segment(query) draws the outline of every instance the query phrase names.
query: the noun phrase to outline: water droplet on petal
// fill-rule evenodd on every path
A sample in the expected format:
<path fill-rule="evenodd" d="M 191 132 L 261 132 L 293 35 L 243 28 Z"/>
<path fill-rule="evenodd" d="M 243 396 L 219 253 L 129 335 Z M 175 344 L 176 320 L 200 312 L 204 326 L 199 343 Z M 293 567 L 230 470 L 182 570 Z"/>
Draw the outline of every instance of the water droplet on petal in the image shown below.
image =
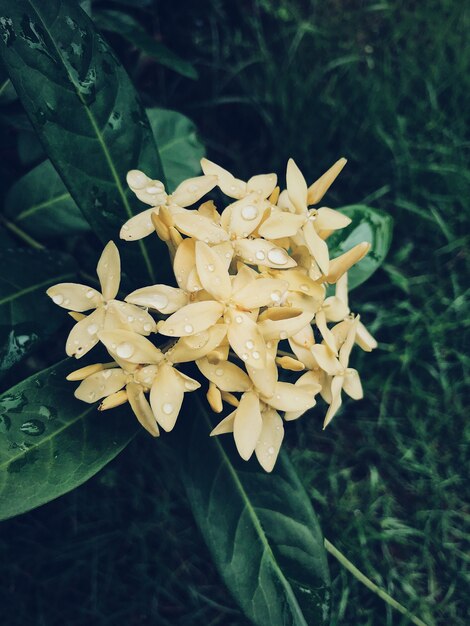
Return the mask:
<path fill-rule="evenodd" d="M 306 284 L 302 284 L 301 286 L 300 284 L 300 290 L 306 293 L 308 292 L 308 286 Z"/>
<path fill-rule="evenodd" d="M 87 327 L 87 331 L 89 335 L 93 335 L 96 334 L 99 328 L 100 327 L 96 324 L 91 324 Z"/>
<path fill-rule="evenodd" d="M 102 376 L 104 379 L 108 379 L 112 374 L 112 370 L 108 369 L 109 370 L 105 370 L 102 372 Z"/>
<path fill-rule="evenodd" d="M 168 297 L 164 294 L 159 293 L 156 293 L 151 297 L 150 301 L 153 308 L 157 309 L 161 309 L 165 308 L 168 304 Z M 179 278 L 180 282 L 182 280 L 180 276 Z"/>
<path fill-rule="evenodd" d="M 145 332 L 151 332 L 152 328 L 152 324 L 148 323 L 144 324 L 143 328 Z"/>
<path fill-rule="evenodd" d="M 94 293 L 93 289 L 89 289 L 86 293 L 85 295 L 88 299 L 89 301 L 95 295 L 95 291 Z"/>
<path fill-rule="evenodd" d="M 189 334 L 193 332 L 193 326 L 190 324 L 186 324 L 184 327 L 184 332 Z"/>
<path fill-rule="evenodd" d="M 134 321 L 134 317 L 132 316 L 128 316 L 127 319 L 128 322 L 132 322 Z"/>
<path fill-rule="evenodd" d="M 273 455 L 275 452 L 274 446 L 273 448 L 272 446 L 268 448 L 268 451 L 269 455 Z"/>
<path fill-rule="evenodd" d="M 255 219 L 258 215 L 258 210 L 255 206 L 249 205 L 246 206 L 241 209 L 241 214 L 244 219 L 250 221 Z"/>
<path fill-rule="evenodd" d="M 242 360 L 247 361 L 249 357 L 250 356 L 246 353 L 243 353 L 242 356 Z"/>
<path fill-rule="evenodd" d="M 250 340 L 245 343 L 246 348 L 250 350 L 254 348 L 254 344 L 253 341 Z"/>
<path fill-rule="evenodd" d="M 174 409 L 172 404 L 170 403 L 164 403 L 162 407 L 162 410 L 164 414 L 169 415 L 173 412 Z"/>
<path fill-rule="evenodd" d="M 126 359 L 131 357 L 134 352 L 134 348 L 132 344 L 128 342 L 123 342 L 117 346 L 116 351 L 117 355 L 121 358 Z"/>
<path fill-rule="evenodd" d="M 258 360 L 260 357 L 260 353 L 256 351 L 255 350 L 252 354 L 253 359 Z"/>
<path fill-rule="evenodd" d="M 222 368 L 218 368 L 215 370 L 215 374 L 218 376 L 222 376 L 224 373 L 224 369 Z"/>
<path fill-rule="evenodd" d="M 158 187 L 154 186 L 150 186 L 145 189 L 145 191 L 148 193 L 152 195 L 160 192 L 161 191 Z"/>
<path fill-rule="evenodd" d="M 235 317 L 235 321 L 240 324 L 244 321 L 243 320 L 242 316 L 238 315 Z"/>
<path fill-rule="evenodd" d="M 209 272 L 213 272 L 215 268 L 214 269 L 214 265 L 210 264 L 207 267 L 207 269 Z"/>
<path fill-rule="evenodd" d="M 275 248 L 268 251 L 268 258 L 270 262 L 279 265 L 286 265 L 289 259 L 288 254 L 283 250 L 279 248 Z"/>
<path fill-rule="evenodd" d="M 64 298 L 62 294 L 55 294 L 52 298 L 53 302 L 58 305 L 62 304 L 64 300 Z"/>
<path fill-rule="evenodd" d="M 264 260 L 265 258 L 265 254 L 264 252 L 260 250 L 261 251 L 257 251 L 255 255 L 257 260 Z"/>
<path fill-rule="evenodd" d="M 274 302 L 279 302 L 281 299 L 281 292 L 277 290 L 273 292 L 272 292 L 270 296 L 271 300 Z"/>
<path fill-rule="evenodd" d="M 190 192 L 196 192 L 199 188 L 199 186 L 195 184 L 193 184 L 188 187 L 188 188 Z"/>

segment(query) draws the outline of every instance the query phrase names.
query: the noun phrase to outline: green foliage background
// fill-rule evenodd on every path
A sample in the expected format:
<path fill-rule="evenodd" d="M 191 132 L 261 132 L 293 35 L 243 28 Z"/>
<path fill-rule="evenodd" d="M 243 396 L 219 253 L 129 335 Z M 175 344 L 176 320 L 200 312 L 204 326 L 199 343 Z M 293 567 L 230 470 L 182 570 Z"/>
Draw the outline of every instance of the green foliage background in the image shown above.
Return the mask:
<path fill-rule="evenodd" d="M 236 3 L 203 0 L 197 3 L 129 2 L 126 11 L 151 36 L 194 65 L 200 78 L 192 81 L 185 64 L 179 74 L 160 65 L 119 34 L 105 33 L 142 95 L 145 106 L 178 109 L 196 122 L 210 157 L 244 177 L 257 170 L 281 170 L 290 155 L 314 178 L 341 155 L 350 160 L 327 200 L 333 206 L 368 203 L 390 213 L 395 219 L 394 241 L 384 268 L 352 295 L 352 302 L 381 343 L 378 351 L 357 359 L 367 397 L 360 404 L 349 403 L 324 433 L 315 414 L 288 429 L 287 446 L 319 514 L 325 535 L 371 578 L 429 624 L 464 626 L 468 599 L 468 428 L 465 424 L 465 390 L 468 383 L 468 333 L 466 299 L 468 170 L 468 116 L 469 70 L 468 17 L 461 3 L 433 0 L 406 3 L 330 0 L 326 2 L 249 0 Z M 242 626 L 246 623 L 220 581 L 196 529 L 166 448 L 140 436 L 118 459 L 80 489 L 0 527 L 0 599 L 4 624 L 17 625 L 211 624 Z M 409 624 L 332 562 L 335 625 Z M 1 108 L 3 192 L 43 156 L 15 100 Z M 41 364 L 36 360 L 9 372 L 4 386 Z M 122 2 L 93 3 L 93 7 L 123 8 Z M 62 354 L 62 346 L 51 346 L 48 359 Z M 10 100 L 7 82 L 1 96 Z M 85 258 L 89 253 L 85 246 L 77 252 Z"/>

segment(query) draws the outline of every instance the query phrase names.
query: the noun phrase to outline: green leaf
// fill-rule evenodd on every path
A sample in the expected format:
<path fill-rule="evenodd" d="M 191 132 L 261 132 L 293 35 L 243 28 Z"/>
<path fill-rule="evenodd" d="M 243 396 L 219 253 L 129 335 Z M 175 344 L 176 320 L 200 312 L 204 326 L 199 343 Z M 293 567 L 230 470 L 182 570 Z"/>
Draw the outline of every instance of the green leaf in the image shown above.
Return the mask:
<path fill-rule="evenodd" d="M 68 192 L 51 162 L 47 160 L 34 168 L 14 184 L 7 194 L 5 201 L 5 213 L 8 218 L 28 233 L 37 236 L 48 237 L 71 234 L 88 230 L 89 225 Z"/>
<path fill-rule="evenodd" d="M 386 257 L 391 244 L 393 229 L 393 218 L 388 214 L 380 210 L 364 205 L 351 205 L 340 209 L 340 212 L 351 218 L 352 222 L 347 228 L 336 232 L 328 239 L 330 250 L 330 258 L 335 257 L 347 251 L 357 244 L 364 241 L 371 243 L 371 249 L 364 259 L 350 269 L 348 273 L 348 285 L 351 290 L 363 283 L 380 267 Z"/>
<path fill-rule="evenodd" d="M 63 312 L 44 294 L 47 288 L 56 283 L 73 281 L 76 276 L 76 267 L 71 257 L 54 252 L 7 247 L 0 250 L 0 265 L 3 269 L 0 279 L 0 375 L 18 362 L 40 342 L 46 339 L 64 323 Z"/>
<path fill-rule="evenodd" d="M 17 145 L 18 156 L 22 164 L 30 167 L 37 164 L 45 159 L 45 155 L 43 147 L 32 127 L 30 131 L 22 130 L 18 131 Z"/>
<path fill-rule="evenodd" d="M 156 147 L 145 112 L 125 71 L 101 36 L 94 30 L 93 23 L 74 1 L 70 0 L 18 0 L 12 3 L 8 0 L 0 0 L 0 8 L 3 18 L 0 22 L 0 48 L 5 66 L 21 101 L 47 153 L 71 195 L 98 236 L 105 242 L 111 239 L 119 242 L 119 231 L 124 221 L 145 208 L 127 188 L 125 177 L 128 170 L 137 167 L 162 180 L 163 174 Z M 163 251 L 166 259 L 166 248 L 154 238 L 121 247 L 125 267 L 135 275 L 145 276 L 155 283 L 154 266 L 161 266 L 158 251 Z"/>
<path fill-rule="evenodd" d="M 97 413 L 96 404 L 89 405 L 75 399 L 73 395 L 74 384 L 65 380 L 65 376 L 76 367 L 76 363 L 68 359 L 38 374 L 34 375 L 0 395 L 0 519 L 6 519 L 37 507 L 75 488 L 90 478 L 115 457 L 129 442 L 138 430 L 137 422 L 128 407 L 102 414 Z"/>
<path fill-rule="evenodd" d="M 227 586 L 249 619 L 258 626 L 314 626 L 327 624 L 329 615 L 329 577 L 325 550 L 318 522 L 307 495 L 285 453 L 281 455 L 272 474 L 265 473 L 255 461 L 245 462 L 240 459 L 229 435 L 210 438 L 211 420 L 198 395 L 194 400 L 193 413 L 182 418 L 181 432 L 174 434 L 183 441 L 181 454 L 183 479 L 195 519 L 211 552 L 216 565 Z"/>
<path fill-rule="evenodd" d="M 178 112 L 159 108 L 151 108 L 146 110 L 155 138 L 159 146 L 159 150 L 169 191 L 172 191 L 184 180 L 201 174 L 200 159 L 205 156 L 205 150 L 203 144 L 198 140 L 196 126 L 190 119 Z"/>
<path fill-rule="evenodd" d="M 192 64 L 184 60 L 162 43 L 151 37 L 141 25 L 131 16 L 120 11 L 105 9 L 97 9 L 94 14 L 94 20 L 100 29 L 116 33 L 120 35 L 145 54 L 155 59 L 159 64 L 172 70 L 190 79 L 197 79 L 198 73 Z"/>

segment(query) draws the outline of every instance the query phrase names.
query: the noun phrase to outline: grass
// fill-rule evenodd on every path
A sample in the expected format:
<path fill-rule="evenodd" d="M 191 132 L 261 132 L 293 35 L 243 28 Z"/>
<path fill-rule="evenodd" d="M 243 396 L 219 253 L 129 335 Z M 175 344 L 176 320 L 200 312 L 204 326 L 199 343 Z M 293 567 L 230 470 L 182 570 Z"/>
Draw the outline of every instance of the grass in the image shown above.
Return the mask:
<path fill-rule="evenodd" d="M 465 103 L 470 89 L 468 19 L 460 3 L 434 0 L 404 3 L 332 0 L 328 2 L 271 1 L 229 3 L 206 1 L 159 7 L 154 19 L 164 39 L 187 58 L 194 58 L 202 79 L 196 83 L 175 77 L 152 66 L 141 66 L 133 75 L 148 100 L 184 111 L 197 122 L 212 157 L 244 177 L 258 171 L 283 170 L 287 157 L 293 156 L 312 179 L 343 154 L 350 162 L 326 200 L 333 207 L 364 201 L 390 212 L 395 218 L 394 243 L 384 268 L 352 295 L 352 303 L 381 343 L 371 355 L 355 354 L 366 392 L 365 401 L 348 404 L 324 433 L 319 412 L 290 425 L 286 444 L 314 503 L 326 536 L 365 574 L 431 626 L 465 626 L 469 600 L 468 427 L 465 422 L 468 357 L 466 214 L 469 187 L 468 160 L 469 139 Z M 217 577 L 162 447 L 142 436 L 102 473 L 80 489 L 36 511 L 6 523 L 0 529 L 2 621 L 9 626 L 156 624 L 245 626 L 245 622 Z M 335 626 L 403 626 L 410 621 L 392 610 L 331 559 Z"/>

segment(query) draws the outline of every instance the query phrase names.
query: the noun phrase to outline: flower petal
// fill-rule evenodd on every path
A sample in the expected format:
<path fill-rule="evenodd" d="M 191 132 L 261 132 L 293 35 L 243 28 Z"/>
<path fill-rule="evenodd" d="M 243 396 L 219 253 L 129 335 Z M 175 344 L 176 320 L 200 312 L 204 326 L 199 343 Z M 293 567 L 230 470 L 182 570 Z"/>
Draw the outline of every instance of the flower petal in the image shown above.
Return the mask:
<path fill-rule="evenodd" d="M 322 310 L 323 310 L 326 316 L 326 320 L 333 322 L 338 322 L 346 318 L 350 311 L 348 306 L 343 300 L 336 296 L 331 296 L 326 298 L 322 306 Z"/>
<path fill-rule="evenodd" d="M 212 364 L 205 358 L 196 361 L 196 365 L 205 377 L 223 391 L 236 392 L 244 392 L 249 390 L 253 386 L 247 374 L 240 368 L 234 364 L 228 361 Z"/>
<path fill-rule="evenodd" d="M 88 403 L 92 403 L 103 398 L 115 393 L 124 387 L 128 374 L 120 368 L 109 368 L 93 374 L 84 379 L 75 391 L 74 395 L 78 399 Z"/>
<path fill-rule="evenodd" d="M 214 325 L 222 315 L 224 311 L 224 304 L 214 301 L 205 301 L 199 302 L 191 303 L 183 307 L 173 314 L 159 326 L 159 333 L 168 336 L 183 337 L 202 332 Z"/>
<path fill-rule="evenodd" d="M 275 388 L 278 378 L 278 369 L 275 360 L 278 345 L 276 341 L 271 341 L 266 343 L 266 363 L 264 369 L 254 368 L 247 364 L 247 370 L 250 378 L 254 386 L 262 396 L 271 397 L 274 393 Z"/>
<path fill-rule="evenodd" d="M 341 171 L 347 162 L 346 158 L 341 158 L 332 166 L 318 179 L 308 188 L 308 204 L 311 205 L 317 204 L 323 197 L 329 188 Z"/>
<path fill-rule="evenodd" d="M 74 356 L 79 359 L 92 349 L 98 342 L 98 335 L 103 326 L 105 318 L 105 311 L 104 307 L 100 307 L 79 322 L 77 322 L 70 332 L 66 342 L 66 352 L 68 356 Z"/>
<path fill-rule="evenodd" d="M 207 175 L 216 175 L 218 180 L 217 184 L 223 193 L 232 198 L 243 198 L 247 192 L 247 186 L 245 182 L 236 178 L 229 172 L 220 166 L 203 157 L 201 160 L 201 165 L 203 172 Z"/>
<path fill-rule="evenodd" d="M 314 314 L 311 312 L 303 312 L 299 309 L 279 307 L 275 307 L 267 310 L 258 317 L 258 325 L 265 340 L 283 340 L 296 334 L 312 321 Z"/>
<path fill-rule="evenodd" d="M 326 279 L 328 283 L 333 284 L 346 272 L 354 265 L 360 261 L 368 252 L 370 250 L 371 244 L 367 242 L 363 242 L 358 244 L 348 251 L 338 257 L 331 260 L 327 277 Z"/>
<path fill-rule="evenodd" d="M 256 456 L 260 464 L 266 472 L 271 472 L 276 462 L 284 436 L 284 429 L 283 422 L 279 414 L 275 410 L 269 409 L 262 412 L 262 429 L 255 450 Z"/>
<path fill-rule="evenodd" d="M 255 230 L 261 221 L 265 211 L 269 207 L 268 203 L 264 201 L 260 201 L 259 197 L 255 194 L 251 194 L 229 205 L 230 216 L 229 229 L 232 236 L 242 237 L 246 238 Z"/>
<path fill-rule="evenodd" d="M 97 290 L 81 284 L 73 283 L 60 283 L 49 288 L 46 293 L 52 299 L 54 303 L 63 308 L 77 312 L 81 312 L 96 308 L 103 302 L 103 297 Z"/>
<path fill-rule="evenodd" d="M 306 213 L 307 207 L 307 185 L 304 177 L 293 159 L 289 159 L 287 167 L 286 178 L 288 196 L 295 208 L 297 213 L 302 214 Z"/>
<path fill-rule="evenodd" d="M 340 212 L 327 207 L 322 207 L 317 210 L 317 213 L 315 223 L 315 227 L 317 231 L 324 230 L 338 230 L 347 227 L 351 222 L 350 218 Z"/>
<path fill-rule="evenodd" d="M 290 237 L 295 235 L 301 227 L 305 221 L 305 215 L 298 215 L 286 212 L 277 211 L 273 211 L 270 216 L 266 219 L 258 229 L 258 233 L 263 237 L 267 239 L 278 239 L 284 237 Z"/>
<path fill-rule="evenodd" d="M 236 311 L 231 314 L 231 319 L 228 326 L 228 332 L 227 334 L 230 345 L 237 355 L 242 359 L 244 363 L 256 369 L 263 369 L 266 364 L 266 348 L 264 339 L 256 323 L 247 315 L 239 311 Z"/>
<path fill-rule="evenodd" d="M 224 324 L 216 324 L 207 330 L 188 337 L 182 337 L 166 354 L 167 359 L 174 363 L 190 362 L 204 357 L 210 353 L 221 344 L 227 332 L 227 326 Z"/>
<path fill-rule="evenodd" d="M 150 405 L 145 396 L 140 385 L 131 382 L 127 385 L 126 389 L 129 403 L 133 411 L 139 422 L 151 435 L 155 437 L 159 436 L 159 429 Z"/>
<path fill-rule="evenodd" d="M 110 300 L 115 298 L 118 292 L 121 278 L 121 266 L 119 252 L 113 241 L 110 241 L 105 247 L 98 262 L 97 269 L 98 277 L 101 285 L 103 298 L 106 300 Z"/>
<path fill-rule="evenodd" d="M 296 381 L 295 386 L 306 387 L 313 391 L 314 396 L 321 391 L 322 387 L 320 380 L 323 380 L 323 374 L 320 369 L 315 371 L 309 371 L 304 374 Z M 292 421 L 297 419 L 303 415 L 305 411 L 299 410 L 301 411 L 287 411 L 284 416 L 284 420 L 288 421 Z M 316 402 L 315 400 L 315 404 L 311 406 L 315 406 Z"/>
<path fill-rule="evenodd" d="M 189 300 L 188 295 L 181 289 L 162 284 L 158 284 L 139 289 L 134 291 L 125 298 L 126 302 L 141 306 L 167 314 L 173 313 L 187 304 Z"/>
<path fill-rule="evenodd" d="M 263 239 L 240 239 L 235 241 L 235 252 L 244 262 L 253 265 L 261 265 L 272 268 L 279 269 L 285 269 L 296 266 L 296 262 L 284 249 L 279 247 L 274 244 Z"/>
<path fill-rule="evenodd" d="M 318 311 L 315 317 L 315 321 L 316 325 L 322 336 L 325 343 L 332 352 L 337 356 L 338 352 L 335 336 L 327 326 L 326 321 L 326 317 L 325 313 L 322 308 L 320 311 Z"/>
<path fill-rule="evenodd" d="M 116 360 L 127 363 L 138 364 L 159 364 L 164 358 L 162 352 L 146 338 L 133 332 L 122 330 L 115 330 L 113 331 L 104 331 L 98 334 L 100 341 L 104 344 L 108 351 Z"/>
<path fill-rule="evenodd" d="M 136 195 L 139 200 L 154 207 L 156 207 L 166 202 L 167 195 L 165 191 L 163 183 L 160 181 L 150 179 L 144 172 L 137 170 L 132 170 L 127 173 L 127 182 L 130 188 Z"/>
<path fill-rule="evenodd" d="M 341 391 L 343 386 L 344 380 L 344 376 L 334 376 L 332 380 L 331 387 L 331 402 L 329 408 L 327 412 L 324 420 L 323 429 L 329 424 L 339 409 L 342 403 Z"/>
<path fill-rule="evenodd" d="M 357 327 L 357 331 L 355 340 L 356 342 L 362 350 L 369 352 L 376 348 L 377 348 L 378 344 L 374 337 L 370 333 L 364 325 L 360 321 Z"/>
<path fill-rule="evenodd" d="M 152 316 L 141 308 L 135 305 L 130 303 L 113 300 L 108 304 L 107 314 L 114 311 L 120 321 L 120 327 L 124 330 L 126 330 L 146 336 L 152 333 L 156 332 L 156 323 Z"/>
<path fill-rule="evenodd" d="M 358 371 L 352 368 L 348 368 L 345 373 L 343 385 L 343 389 L 351 398 L 355 400 L 359 400 L 363 398 L 363 391 Z"/>
<path fill-rule="evenodd" d="M 306 244 L 311 254 L 321 270 L 323 274 L 327 275 L 329 270 L 329 258 L 328 245 L 324 240 L 320 238 L 312 222 L 309 219 L 302 228 Z"/>
<path fill-rule="evenodd" d="M 281 382 L 276 382 L 274 393 L 270 398 L 262 398 L 265 403 L 278 410 L 285 411 L 300 411 L 304 412 L 316 404 L 315 395 L 318 391 L 318 387 L 314 385 L 295 385 L 291 383 Z"/>
<path fill-rule="evenodd" d="M 210 436 L 216 436 L 222 434 L 232 433 L 234 428 L 234 421 L 236 410 L 227 416 L 211 431 Z"/>
<path fill-rule="evenodd" d="M 123 225 L 120 231 L 120 238 L 127 241 L 133 241 L 141 239 L 155 232 L 155 229 L 151 217 L 153 213 L 158 214 L 158 210 L 154 207 L 153 208 L 145 210 L 131 218 Z"/>
<path fill-rule="evenodd" d="M 271 278 L 259 278 L 252 281 L 233 294 L 231 300 L 242 308 L 250 310 L 264 306 L 272 305 L 276 305 L 280 303 L 288 286 L 287 281 Z"/>
<path fill-rule="evenodd" d="M 197 272 L 201 283 L 204 289 L 216 300 L 224 302 L 228 300 L 232 290 L 232 286 L 229 274 L 224 263 L 218 254 L 202 241 L 197 241 L 195 247 Z"/>
<path fill-rule="evenodd" d="M 240 455 L 244 460 L 248 460 L 254 452 L 257 443 L 262 429 L 262 420 L 259 403 L 259 399 L 256 393 L 251 391 L 244 393 L 236 410 L 233 425 L 234 438 L 237 449 Z"/>
<path fill-rule="evenodd" d="M 171 202 L 172 202 L 181 207 L 187 207 L 197 202 L 207 193 L 214 188 L 217 183 L 217 177 L 212 175 L 205 175 L 197 177 L 190 178 L 182 182 L 176 189 L 171 196 Z"/>
<path fill-rule="evenodd" d="M 339 361 L 336 357 L 333 351 L 325 345 L 321 344 L 315 344 L 311 349 L 312 353 L 316 360 L 320 368 L 324 370 L 328 374 L 333 376 L 339 373 L 343 369 Z"/>
<path fill-rule="evenodd" d="M 184 384 L 170 365 L 162 364 L 156 376 L 150 392 L 150 402 L 153 413 L 159 425 L 167 432 L 171 431 L 174 427 L 183 401 L 185 388 Z"/>
<path fill-rule="evenodd" d="M 316 366 L 316 362 L 311 351 L 311 348 L 315 342 L 312 328 L 309 323 L 300 331 L 289 338 L 289 344 L 291 349 L 296 356 L 308 369 L 312 369 Z"/>
<path fill-rule="evenodd" d="M 352 349 L 354 345 L 357 329 L 359 321 L 358 315 L 352 322 L 349 329 L 345 340 L 339 351 L 339 360 L 343 368 L 348 367 L 349 357 Z"/>
<path fill-rule="evenodd" d="M 180 232 L 190 237 L 209 243 L 216 244 L 228 240 L 229 236 L 223 228 L 206 217 L 194 211 L 188 211 L 183 213 L 175 214 L 174 219 L 175 225 Z"/>
<path fill-rule="evenodd" d="M 277 175 L 273 173 L 267 174 L 256 175 L 250 178 L 247 182 L 247 191 L 250 193 L 255 192 L 260 198 L 265 199 L 269 197 L 275 188 L 277 184 Z"/>

